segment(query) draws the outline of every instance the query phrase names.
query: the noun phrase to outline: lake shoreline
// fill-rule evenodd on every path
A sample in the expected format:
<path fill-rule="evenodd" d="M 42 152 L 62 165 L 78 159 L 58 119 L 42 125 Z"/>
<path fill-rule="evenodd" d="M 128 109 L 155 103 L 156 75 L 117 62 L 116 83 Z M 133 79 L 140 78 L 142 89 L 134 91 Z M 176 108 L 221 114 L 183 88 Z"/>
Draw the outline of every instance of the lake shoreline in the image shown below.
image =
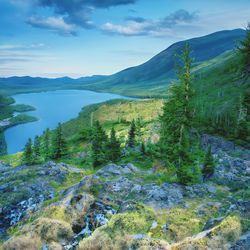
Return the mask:
<path fill-rule="evenodd" d="M 23 123 L 17 124 L 14 126 L 6 127 L 4 134 L 5 134 L 6 140 L 8 147 L 8 153 L 11 154 L 18 152 L 23 149 L 23 147 L 29 137 L 33 139 L 37 135 L 41 135 L 46 128 L 54 129 L 59 122 L 66 122 L 76 117 L 83 108 L 89 105 L 100 103 L 114 99 L 129 99 L 131 98 L 110 93 L 105 93 L 87 90 L 80 90 L 72 89 L 70 90 L 64 90 L 44 91 L 31 93 L 12 95 L 18 105 L 23 104 L 37 108 L 25 112 L 26 118 Z M 18 138 L 18 141 L 13 138 Z"/>

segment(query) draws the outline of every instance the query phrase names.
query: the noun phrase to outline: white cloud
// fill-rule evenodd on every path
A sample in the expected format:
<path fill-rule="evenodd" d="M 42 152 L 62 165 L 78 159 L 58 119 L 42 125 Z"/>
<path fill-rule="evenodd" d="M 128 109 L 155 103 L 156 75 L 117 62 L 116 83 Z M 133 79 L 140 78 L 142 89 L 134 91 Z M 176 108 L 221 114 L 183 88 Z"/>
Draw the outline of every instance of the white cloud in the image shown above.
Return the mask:
<path fill-rule="evenodd" d="M 181 26 L 185 26 L 190 23 L 197 19 L 197 15 L 196 12 L 191 13 L 185 10 L 181 9 L 161 19 L 155 20 L 147 19 L 140 17 L 130 17 L 126 18 L 126 23 L 122 25 L 119 25 L 108 22 L 101 26 L 101 30 L 109 33 L 118 34 L 126 36 L 164 36 L 168 35 L 170 31 L 176 27 Z"/>
<path fill-rule="evenodd" d="M 70 24 L 66 23 L 62 17 L 43 17 L 31 16 L 26 22 L 34 27 L 40 28 L 47 29 L 54 31 L 62 35 L 76 35 L 75 26 L 72 24 Z"/>
<path fill-rule="evenodd" d="M 47 46 L 43 43 L 33 43 L 35 44 L 27 45 L 11 44 L 4 44 L 0 45 L 0 50 L 20 50 L 22 51 L 27 50 L 31 50 L 42 49 L 46 47 Z"/>

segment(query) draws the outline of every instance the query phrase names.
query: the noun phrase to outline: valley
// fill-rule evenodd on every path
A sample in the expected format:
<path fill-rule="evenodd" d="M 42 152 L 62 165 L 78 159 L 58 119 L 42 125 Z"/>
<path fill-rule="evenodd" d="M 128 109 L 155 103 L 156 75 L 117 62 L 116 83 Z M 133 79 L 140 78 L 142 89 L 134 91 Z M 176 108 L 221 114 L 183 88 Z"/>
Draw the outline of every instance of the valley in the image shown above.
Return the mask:
<path fill-rule="evenodd" d="M 250 78 L 243 57 L 247 53 L 239 50 L 235 45 L 250 38 L 250 27 L 247 31 L 239 29 L 217 32 L 209 35 L 180 42 L 174 44 L 142 65 L 126 69 L 113 75 L 72 79 L 67 77 L 56 79 L 21 77 L 1 78 L 0 83 L 4 93 L 1 100 L 1 123 L 17 118 L 14 113 L 24 111 L 27 117 L 36 117 L 38 120 L 4 130 L 9 148 L 9 155 L 4 144 L 0 161 L 0 250 L 97 250 L 144 249 L 153 250 L 226 249 L 233 250 L 250 248 L 250 183 L 249 90 Z M 17 101 L 14 107 L 13 98 Z"/>

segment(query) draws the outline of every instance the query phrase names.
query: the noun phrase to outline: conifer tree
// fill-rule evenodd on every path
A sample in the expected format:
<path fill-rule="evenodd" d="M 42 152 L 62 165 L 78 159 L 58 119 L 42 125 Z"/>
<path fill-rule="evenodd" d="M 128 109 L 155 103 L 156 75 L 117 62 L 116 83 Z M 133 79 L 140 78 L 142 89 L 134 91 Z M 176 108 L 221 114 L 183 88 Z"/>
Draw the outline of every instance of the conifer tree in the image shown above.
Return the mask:
<path fill-rule="evenodd" d="M 33 152 L 34 158 L 34 163 L 38 163 L 40 161 L 41 157 L 41 151 L 40 153 L 41 149 L 41 146 L 40 139 L 37 135 L 34 140 Z"/>
<path fill-rule="evenodd" d="M 246 30 L 246 38 L 242 41 L 240 43 L 239 49 L 241 56 L 243 67 L 243 74 L 246 78 L 250 76 L 250 23 L 248 23 Z"/>
<path fill-rule="evenodd" d="M 55 136 L 53 142 L 53 155 L 52 153 L 53 159 L 59 159 L 67 155 L 67 147 L 66 142 L 63 136 L 61 123 L 59 123 L 55 131 Z"/>
<path fill-rule="evenodd" d="M 103 129 L 99 122 L 100 121 L 96 121 L 94 128 L 93 134 L 92 145 L 92 152 L 93 162 L 93 166 L 96 167 L 106 162 L 106 153 L 107 137 L 104 130 Z"/>
<path fill-rule="evenodd" d="M 238 114 L 237 119 L 236 134 L 236 138 L 237 138 L 248 143 L 250 142 L 250 92 L 247 92 L 242 100 L 242 98 L 240 98 L 239 106 L 237 108 Z"/>
<path fill-rule="evenodd" d="M 109 141 L 107 145 L 107 157 L 110 161 L 115 162 L 121 157 L 121 152 L 120 143 L 117 138 L 116 135 L 116 133 L 114 128 L 113 126 L 110 134 L 110 138 Z"/>
<path fill-rule="evenodd" d="M 204 181 L 205 180 L 210 177 L 214 174 L 215 166 L 214 161 L 211 150 L 211 145 L 210 145 L 207 150 L 205 157 L 202 171 L 203 177 Z"/>
<path fill-rule="evenodd" d="M 134 148 L 135 146 L 136 140 L 135 142 L 136 132 L 136 127 L 135 122 L 136 121 L 132 120 L 128 134 L 128 147 L 130 148 Z"/>
<path fill-rule="evenodd" d="M 182 52 L 181 57 L 182 65 L 178 67 L 178 73 L 179 83 L 172 86 L 169 92 L 169 96 L 166 101 L 163 107 L 163 114 L 160 118 L 161 123 L 160 136 L 160 144 L 161 154 L 163 158 L 168 163 L 174 164 L 176 167 L 177 177 L 182 184 L 192 183 L 197 176 L 193 175 L 197 172 L 190 156 L 190 138 L 189 134 L 192 123 L 193 113 L 191 109 L 190 100 L 193 94 L 191 83 L 192 82 L 191 71 L 192 61 L 190 57 L 190 46 L 187 44 Z"/>
<path fill-rule="evenodd" d="M 138 141 L 141 141 L 143 136 L 142 127 L 143 127 L 141 118 L 137 118 L 139 119 L 136 119 L 136 124 L 135 122 L 136 128 L 136 136 Z"/>
<path fill-rule="evenodd" d="M 29 138 L 27 143 L 26 143 L 23 155 L 23 162 L 28 165 L 32 165 L 33 163 L 33 147 L 31 138 Z"/>
<path fill-rule="evenodd" d="M 142 141 L 140 150 L 142 155 L 146 155 L 146 149 L 144 141 L 143 143 Z"/>
<path fill-rule="evenodd" d="M 42 142 L 42 156 L 43 156 L 45 161 L 49 160 L 51 157 L 51 146 L 50 131 L 49 129 L 45 129 L 47 130 L 43 133 Z"/>

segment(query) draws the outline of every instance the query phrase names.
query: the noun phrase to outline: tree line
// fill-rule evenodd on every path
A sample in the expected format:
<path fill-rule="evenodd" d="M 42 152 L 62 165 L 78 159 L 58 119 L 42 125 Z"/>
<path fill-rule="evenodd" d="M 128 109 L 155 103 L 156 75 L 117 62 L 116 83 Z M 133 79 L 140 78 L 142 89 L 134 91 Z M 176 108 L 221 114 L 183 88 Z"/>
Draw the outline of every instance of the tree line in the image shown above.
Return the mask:
<path fill-rule="evenodd" d="M 62 132 L 62 127 L 60 122 L 54 132 L 53 134 L 49 129 L 45 130 L 42 136 L 36 136 L 33 142 L 31 138 L 28 139 L 28 141 L 25 146 L 22 159 L 23 163 L 29 165 L 36 164 L 53 159 L 53 160 L 57 160 L 62 158 L 68 155 L 68 149 L 67 144 Z"/>
<path fill-rule="evenodd" d="M 164 104 L 162 114 L 159 118 L 160 124 L 160 129 L 159 133 L 160 137 L 159 142 L 152 147 L 149 142 L 146 146 L 141 135 L 141 129 L 142 125 L 134 120 L 132 120 L 129 127 L 125 146 L 123 147 L 120 139 L 118 138 L 117 133 L 113 127 L 108 135 L 98 120 L 90 130 L 85 130 L 82 134 L 83 140 L 88 140 L 91 145 L 91 155 L 94 168 L 110 162 L 118 163 L 123 156 L 125 151 L 137 151 L 142 155 L 146 155 L 150 157 L 160 159 L 168 169 L 170 166 L 174 171 L 177 177 L 178 182 L 185 185 L 195 183 L 202 179 L 206 180 L 213 175 L 215 166 L 211 146 L 208 146 L 201 168 L 201 164 L 198 158 L 200 149 L 192 131 L 194 127 L 194 121 L 197 115 L 191 103 L 194 93 L 192 85 L 194 80 L 191 73 L 193 61 L 190 56 L 191 50 L 187 43 L 179 57 L 179 63 L 177 67 L 178 83 L 171 86 L 169 90 L 169 94 Z M 68 155 L 67 144 L 63 136 L 61 124 L 59 124 L 52 137 L 48 128 L 41 137 L 36 137 L 33 143 L 30 138 L 25 147 L 23 156 L 25 164 L 31 164 L 41 161 L 39 160 L 59 159 Z M 247 93 L 239 104 L 239 115 L 236 129 L 239 137 L 246 137 L 249 133 L 249 93 Z M 242 42 L 239 50 L 242 58 L 242 65 L 244 76 L 248 78 L 250 74 L 250 60 L 250 25 L 249 25 L 246 39 Z"/>
<path fill-rule="evenodd" d="M 114 127 L 112 127 L 109 137 L 106 133 L 99 122 L 97 120 L 93 129 L 92 140 L 92 149 L 93 167 L 97 167 L 108 162 L 113 162 L 113 163 L 117 162 L 121 159 L 122 155 L 122 151 L 127 150 L 135 150 L 136 147 L 142 155 L 146 153 L 145 150 L 145 145 L 141 138 L 139 120 L 138 121 L 138 126 L 136 126 L 135 120 L 132 120 L 128 132 L 127 140 L 125 148 L 122 148 L 120 139 L 117 136 Z"/>

